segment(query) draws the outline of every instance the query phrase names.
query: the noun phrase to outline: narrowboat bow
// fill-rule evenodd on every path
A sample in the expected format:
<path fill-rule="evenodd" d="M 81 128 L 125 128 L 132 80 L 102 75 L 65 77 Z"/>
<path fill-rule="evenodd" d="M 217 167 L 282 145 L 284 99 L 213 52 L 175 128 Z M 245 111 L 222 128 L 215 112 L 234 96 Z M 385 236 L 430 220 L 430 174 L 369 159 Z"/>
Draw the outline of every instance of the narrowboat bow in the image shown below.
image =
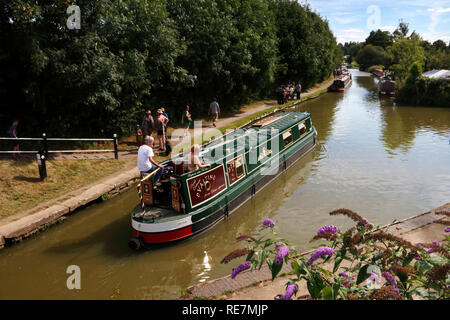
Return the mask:
<path fill-rule="evenodd" d="M 301 112 L 287 112 L 270 116 L 254 123 L 245 128 L 231 132 L 203 146 L 199 158 L 212 166 L 187 173 L 186 162 L 189 157 L 189 153 L 180 154 L 162 163 L 167 170 L 161 177 L 158 185 L 153 185 L 152 180 L 153 172 L 137 183 L 140 202 L 131 213 L 132 237 L 129 243 L 130 247 L 137 249 L 143 246 L 168 243 L 187 238 L 204 231 L 232 213 L 305 154 L 314 148 L 316 144 L 317 133 L 312 123 L 310 114 Z"/>

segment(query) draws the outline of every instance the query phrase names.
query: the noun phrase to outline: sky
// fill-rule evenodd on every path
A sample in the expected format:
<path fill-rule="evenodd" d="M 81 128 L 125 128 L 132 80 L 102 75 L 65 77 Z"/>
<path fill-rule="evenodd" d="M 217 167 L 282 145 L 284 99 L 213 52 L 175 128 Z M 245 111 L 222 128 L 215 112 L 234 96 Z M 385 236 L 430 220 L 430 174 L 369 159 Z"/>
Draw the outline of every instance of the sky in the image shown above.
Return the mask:
<path fill-rule="evenodd" d="M 448 43 L 450 40 L 450 0 L 333 0 L 299 0 L 300 3 L 308 3 L 312 9 L 328 20 L 331 29 L 336 37 L 338 42 L 342 43 L 352 41 L 364 41 L 369 34 L 371 30 L 381 29 L 393 32 L 398 25 L 400 19 L 409 24 L 410 33 L 415 30 L 425 40 L 432 42 L 440 39 Z"/>

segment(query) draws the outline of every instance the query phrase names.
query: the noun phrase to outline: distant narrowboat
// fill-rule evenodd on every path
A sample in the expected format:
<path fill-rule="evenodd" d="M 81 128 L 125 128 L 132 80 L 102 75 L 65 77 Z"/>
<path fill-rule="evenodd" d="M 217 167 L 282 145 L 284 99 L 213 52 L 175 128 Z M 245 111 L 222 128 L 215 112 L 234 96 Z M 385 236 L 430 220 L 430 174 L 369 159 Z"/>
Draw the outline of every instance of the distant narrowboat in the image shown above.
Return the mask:
<path fill-rule="evenodd" d="M 189 157 L 189 153 L 180 154 L 162 163 L 167 168 L 157 184 L 153 185 L 151 173 L 138 183 L 140 202 L 131 214 L 132 237 L 128 245 L 135 249 L 148 245 L 168 243 L 187 238 L 204 231 L 231 214 L 304 155 L 316 146 L 317 133 L 311 121 L 310 114 L 301 112 L 287 112 L 273 115 L 258 121 L 244 128 L 233 131 L 203 146 L 199 156 L 202 161 L 211 165 L 209 167 L 187 172 L 186 162 Z"/>
<path fill-rule="evenodd" d="M 330 91 L 337 92 L 345 92 L 345 89 L 351 84 L 352 78 L 351 74 L 345 74 L 338 76 L 330 87 Z"/>
<path fill-rule="evenodd" d="M 394 81 L 388 76 L 382 76 L 384 77 L 380 78 L 378 85 L 378 89 L 379 95 L 383 96 L 387 96 L 394 97 L 395 95 L 395 81 Z"/>

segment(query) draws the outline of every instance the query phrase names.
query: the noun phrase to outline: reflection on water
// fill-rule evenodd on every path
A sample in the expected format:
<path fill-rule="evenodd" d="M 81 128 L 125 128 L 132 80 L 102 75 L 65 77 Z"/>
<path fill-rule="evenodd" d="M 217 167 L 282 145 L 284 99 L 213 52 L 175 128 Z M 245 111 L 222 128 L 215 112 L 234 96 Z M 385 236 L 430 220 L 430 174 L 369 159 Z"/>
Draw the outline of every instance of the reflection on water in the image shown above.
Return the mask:
<path fill-rule="evenodd" d="M 264 218 L 269 217 L 275 220 L 279 234 L 302 249 L 307 249 L 316 244 L 308 242 L 320 226 L 332 223 L 344 228 L 352 224 L 344 217 L 329 217 L 327 213 L 336 208 L 347 207 L 360 213 L 376 224 L 383 224 L 419 213 L 448 202 L 450 198 L 450 109 L 395 106 L 391 99 L 379 100 L 375 80 L 369 75 L 352 69 L 353 83 L 344 94 L 330 93 L 300 105 L 299 110 L 310 112 L 318 133 L 319 146 L 311 152 L 230 217 L 199 236 L 172 246 L 150 251 L 134 252 L 126 246 L 131 233 L 129 215 L 138 200 L 134 189 L 104 203 L 87 208 L 36 237 L 0 252 L 0 299 L 34 298 L 41 299 L 157 299 L 177 297 L 188 286 L 229 274 L 238 261 L 226 265 L 220 264 L 221 259 L 240 245 L 234 240 L 241 234 L 256 235 Z M 81 291 L 71 291 L 66 288 L 67 267 L 74 264 L 81 267 Z"/>

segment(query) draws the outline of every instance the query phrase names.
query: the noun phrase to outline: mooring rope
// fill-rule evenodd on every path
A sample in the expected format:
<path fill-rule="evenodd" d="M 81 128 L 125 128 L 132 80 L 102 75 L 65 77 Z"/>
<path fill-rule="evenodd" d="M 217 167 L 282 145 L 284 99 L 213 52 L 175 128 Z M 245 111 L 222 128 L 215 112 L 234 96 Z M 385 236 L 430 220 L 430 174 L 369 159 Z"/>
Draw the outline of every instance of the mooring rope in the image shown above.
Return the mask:
<path fill-rule="evenodd" d="M 142 205 L 142 209 L 143 211 L 145 210 L 145 206 L 143 197 L 143 193 L 141 189 L 141 180 L 137 185 L 138 193 L 140 201 L 141 207 Z"/>

